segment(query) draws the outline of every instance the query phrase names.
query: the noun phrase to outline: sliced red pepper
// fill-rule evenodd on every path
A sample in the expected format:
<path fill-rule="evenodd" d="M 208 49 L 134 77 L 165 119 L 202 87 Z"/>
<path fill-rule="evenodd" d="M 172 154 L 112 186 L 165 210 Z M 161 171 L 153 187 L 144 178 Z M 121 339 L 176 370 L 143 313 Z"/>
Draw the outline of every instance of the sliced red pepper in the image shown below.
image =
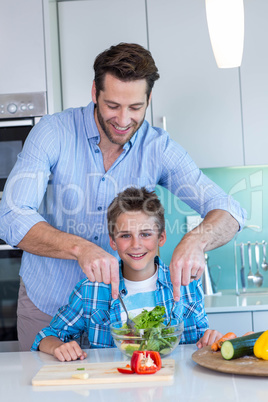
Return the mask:
<path fill-rule="evenodd" d="M 162 368 L 162 363 L 161 358 L 159 353 L 154 351 L 134 351 L 131 360 L 131 370 L 138 374 L 153 374 Z"/>
<path fill-rule="evenodd" d="M 134 371 L 131 369 L 129 364 L 128 364 L 124 367 L 126 368 L 117 368 L 118 372 L 124 374 L 134 374 Z"/>

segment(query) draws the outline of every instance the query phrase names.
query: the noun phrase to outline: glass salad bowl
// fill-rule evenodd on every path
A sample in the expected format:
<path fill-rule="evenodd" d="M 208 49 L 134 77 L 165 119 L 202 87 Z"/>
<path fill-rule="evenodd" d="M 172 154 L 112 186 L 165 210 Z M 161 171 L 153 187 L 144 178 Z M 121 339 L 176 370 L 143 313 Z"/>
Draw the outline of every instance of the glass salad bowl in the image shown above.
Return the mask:
<path fill-rule="evenodd" d="M 130 358 L 135 350 L 150 350 L 159 352 L 162 357 L 169 355 L 177 346 L 179 344 L 184 327 L 184 323 L 173 319 L 168 327 L 163 321 L 155 327 L 145 328 L 137 328 L 133 331 L 126 326 L 126 321 L 119 321 L 110 325 L 111 334 L 116 345 L 123 354 Z"/>

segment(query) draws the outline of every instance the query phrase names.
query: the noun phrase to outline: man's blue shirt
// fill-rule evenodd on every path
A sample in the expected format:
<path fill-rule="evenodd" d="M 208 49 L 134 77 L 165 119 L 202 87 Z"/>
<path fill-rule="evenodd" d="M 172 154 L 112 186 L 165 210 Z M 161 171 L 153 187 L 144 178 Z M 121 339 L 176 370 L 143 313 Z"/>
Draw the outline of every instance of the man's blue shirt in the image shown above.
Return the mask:
<path fill-rule="evenodd" d="M 222 209 L 230 212 L 242 227 L 245 219 L 245 211 L 229 196 L 201 172 L 184 149 L 177 143 L 170 139 L 169 134 L 160 128 L 152 128 L 146 120 L 129 142 L 124 145 L 123 151 L 108 171 L 104 169 L 102 154 L 99 147 L 100 137 L 94 118 L 94 104 L 90 103 L 87 107 L 69 109 L 58 114 L 44 116 L 28 135 L 23 149 L 8 179 L 0 206 L 0 237 L 11 245 L 17 245 L 36 223 L 43 221 L 62 231 L 80 236 L 96 244 L 118 258 L 117 253 L 112 250 L 109 244 L 106 215 L 108 206 L 119 192 L 130 186 L 145 187 L 151 192 L 158 184 L 168 189 L 204 217 L 212 209 Z M 42 257 L 24 252 L 20 274 L 25 284 L 28 296 L 41 311 L 53 316 L 61 305 L 66 304 L 69 296 L 76 283 L 85 277 L 77 261 Z"/>

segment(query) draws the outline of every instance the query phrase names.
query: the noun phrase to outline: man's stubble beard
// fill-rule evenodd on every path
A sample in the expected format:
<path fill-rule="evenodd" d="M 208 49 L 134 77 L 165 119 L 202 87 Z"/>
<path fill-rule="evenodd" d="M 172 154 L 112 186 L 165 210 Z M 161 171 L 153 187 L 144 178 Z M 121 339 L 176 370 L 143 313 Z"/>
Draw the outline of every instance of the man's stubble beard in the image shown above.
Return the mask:
<path fill-rule="evenodd" d="M 130 140 L 142 125 L 145 119 L 145 113 L 142 120 L 140 124 L 138 126 L 136 122 L 136 124 L 137 128 L 122 142 L 122 141 L 119 142 L 114 139 L 108 127 L 107 122 L 106 124 L 100 112 L 99 107 L 97 102 L 96 104 L 96 108 L 97 118 L 101 128 L 111 143 L 118 145 L 124 145 L 128 142 L 130 141 Z"/>

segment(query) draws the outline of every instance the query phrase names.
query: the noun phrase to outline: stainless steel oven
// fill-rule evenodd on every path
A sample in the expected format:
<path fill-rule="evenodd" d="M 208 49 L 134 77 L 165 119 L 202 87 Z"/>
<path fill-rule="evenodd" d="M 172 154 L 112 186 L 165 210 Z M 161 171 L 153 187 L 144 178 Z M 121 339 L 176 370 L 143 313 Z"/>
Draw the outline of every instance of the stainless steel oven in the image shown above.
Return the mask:
<path fill-rule="evenodd" d="M 0 95 L 0 201 L 1 203 L 2 194 L 7 178 L 16 161 L 18 153 L 22 150 L 23 145 L 30 131 L 36 123 L 46 112 L 46 93 L 29 93 Z M 0 239 L 0 341 L 17 340 L 16 318 L 17 319 L 16 313 L 19 283 L 19 274 L 22 252 L 20 249 L 9 246 L 4 241 Z"/>
<path fill-rule="evenodd" d="M 34 119 L 30 118 L 31 119 L 0 120 L 0 197 L 3 191 L 6 180 L 16 161 L 18 153 L 21 151 L 26 138 L 34 124 Z"/>

